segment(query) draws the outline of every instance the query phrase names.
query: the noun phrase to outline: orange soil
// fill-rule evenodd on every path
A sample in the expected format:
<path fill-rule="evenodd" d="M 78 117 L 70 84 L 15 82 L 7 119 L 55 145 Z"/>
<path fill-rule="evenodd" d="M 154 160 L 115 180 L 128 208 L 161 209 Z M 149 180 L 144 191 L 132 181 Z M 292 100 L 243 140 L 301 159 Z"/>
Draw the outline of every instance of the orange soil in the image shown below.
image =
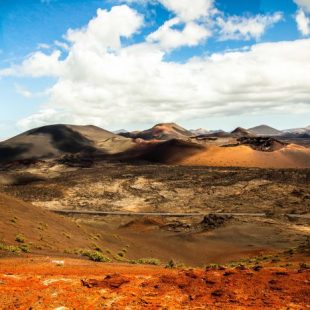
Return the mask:
<path fill-rule="evenodd" d="M 177 269 L 170 270 L 159 267 L 95 263 L 88 261 L 66 259 L 63 266 L 59 266 L 49 258 L 42 258 L 35 257 L 26 259 L 16 258 L 0 260 L 0 302 L 2 309 L 169 309 L 283 309 L 304 309 L 310 306 L 310 270 L 303 270 L 265 267 L 257 272 L 251 269 L 240 270 L 236 269 L 214 270 L 205 271 L 198 269 L 183 270 Z"/>
<path fill-rule="evenodd" d="M 253 150 L 252 148 L 243 145 L 234 147 L 221 147 L 213 145 L 207 146 L 205 151 L 196 153 L 196 154 L 181 159 L 178 163 L 184 165 L 196 165 L 219 166 L 229 166 L 250 167 L 273 168 L 310 168 L 310 149 L 292 144 L 284 148 L 271 152 L 264 152 Z"/>

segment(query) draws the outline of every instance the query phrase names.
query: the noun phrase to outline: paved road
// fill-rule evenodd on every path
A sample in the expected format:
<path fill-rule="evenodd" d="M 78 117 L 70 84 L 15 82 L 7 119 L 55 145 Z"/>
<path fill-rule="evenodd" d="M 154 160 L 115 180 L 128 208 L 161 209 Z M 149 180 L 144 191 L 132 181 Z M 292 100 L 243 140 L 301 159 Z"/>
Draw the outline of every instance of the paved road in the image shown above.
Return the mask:
<path fill-rule="evenodd" d="M 212 214 L 226 216 L 235 216 L 239 217 L 242 216 L 265 217 L 268 215 L 264 213 L 220 213 L 216 212 L 212 213 L 177 213 L 155 212 L 140 212 L 110 211 L 104 211 L 70 210 L 63 210 L 51 209 L 50 211 L 60 214 L 71 215 L 77 214 L 78 215 L 88 215 L 111 216 L 154 216 L 177 217 L 203 217 L 207 215 Z M 310 219 L 310 215 L 308 214 L 303 215 L 293 214 L 280 214 L 286 216 L 293 218 L 301 218 Z"/>

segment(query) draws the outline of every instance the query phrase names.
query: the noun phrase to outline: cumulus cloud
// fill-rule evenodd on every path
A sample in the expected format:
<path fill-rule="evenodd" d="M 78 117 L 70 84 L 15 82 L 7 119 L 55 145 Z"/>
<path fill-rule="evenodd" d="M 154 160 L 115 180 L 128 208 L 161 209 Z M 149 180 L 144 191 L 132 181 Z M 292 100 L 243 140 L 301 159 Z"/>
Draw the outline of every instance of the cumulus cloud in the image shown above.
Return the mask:
<path fill-rule="evenodd" d="M 310 12 L 310 0 L 294 0 L 295 3 L 300 7 L 309 12 Z"/>
<path fill-rule="evenodd" d="M 296 113 L 310 112 L 310 77 L 308 73 L 310 69 L 310 40 L 257 44 L 243 51 L 234 51 L 215 54 L 205 57 L 197 57 L 182 64 L 164 61 L 165 51 L 155 41 L 165 42 L 163 38 L 144 41 L 140 43 L 122 44 L 122 38 L 127 38 L 139 32 L 143 24 L 143 18 L 134 10 L 124 5 L 109 10 L 98 10 L 97 14 L 84 29 L 70 30 L 67 34 L 69 49 L 67 55 L 60 58 L 60 51 L 55 51 L 51 54 L 33 54 L 19 66 L 13 69 L 17 72 L 33 76 L 56 76 L 57 81 L 48 91 L 49 99 L 39 112 L 18 122 L 24 129 L 50 123 L 73 123 L 82 124 L 91 123 L 105 127 L 160 121 L 175 121 L 215 115 L 219 116 L 236 114 L 281 111 Z M 179 41 L 173 45 L 189 44 L 183 30 L 178 30 L 181 34 Z M 187 20 L 186 25 L 192 22 Z"/>
<path fill-rule="evenodd" d="M 279 22 L 283 17 L 281 13 L 278 12 L 272 15 L 258 15 L 249 18 L 247 17 L 231 16 L 227 18 L 219 17 L 217 19 L 217 24 L 220 28 L 220 40 L 249 40 L 253 38 L 258 39 L 264 34 L 267 28 Z"/>
<path fill-rule="evenodd" d="M 62 62 L 60 60 L 60 56 L 61 54 L 59 50 L 55 50 L 50 54 L 46 54 L 40 51 L 34 53 L 29 56 L 23 62 L 20 66 L 13 66 L 9 68 L 0 70 L 0 76 L 26 75 L 34 77 L 51 76 L 59 76 L 61 73 Z"/>
<path fill-rule="evenodd" d="M 306 16 L 303 10 L 301 8 L 296 14 L 296 16 L 295 17 L 298 29 L 302 35 L 306 36 L 310 34 L 310 18 Z"/>
<path fill-rule="evenodd" d="M 164 23 L 161 27 L 147 37 L 147 41 L 151 42 L 155 42 L 159 44 L 162 48 L 167 50 L 176 48 L 182 46 L 193 46 L 197 45 L 210 36 L 211 36 L 211 32 L 203 26 L 197 24 L 193 22 L 189 22 L 185 24 L 182 30 L 174 29 L 173 27 L 181 24 L 180 18 L 173 18 Z"/>
<path fill-rule="evenodd" d="M 102 50 L 106 48 L 116 49 L 121 46 L 121 38 L 128 38 L 136 32 L 142 25 L 143 21 L 143 17 L 134 10 L 125 5 L 112 7 L 110 11 L 99 9 L 97 11 L 97 16 L 90 21 L 85 29 L 81 29 L 75 30 L 69 29 L 66 39 L 75 45 L 76 48 L 98 50 Z"/>
<path fill-rule="evenodd" d="M 181 20 L 186 21 L 191 21 L 199 19 L 199 18 L 208 16 L 213 6 L 213 0 L 197 0 L 193 1 L 185 0 L 159 0 L 159 2 L 163 5 L 169 10 L 174 12 Z"/>

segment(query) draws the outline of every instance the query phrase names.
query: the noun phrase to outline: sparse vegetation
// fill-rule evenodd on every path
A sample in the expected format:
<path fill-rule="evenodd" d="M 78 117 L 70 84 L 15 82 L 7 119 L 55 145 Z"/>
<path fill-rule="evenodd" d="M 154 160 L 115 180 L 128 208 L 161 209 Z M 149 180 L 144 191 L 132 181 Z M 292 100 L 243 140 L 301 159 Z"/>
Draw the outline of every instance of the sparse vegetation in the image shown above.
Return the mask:
<path fill-rule="evenodd" d="M 17 253 L 17 254 L 21 252 L 28 253 L 30 253 L 30 246 L 26 244 L 21 244 L 17 246 L 11 245 L 7 245 L 3 243 L 0 243 L 0 250 L 9 252 L 13 253 Z"/>
<path fill-rule="evenodd" d="M 17 223 L 18 218 L 15 216 L 9 221 L 13 223 Z"/>
<path fill-rule="evenodd" d="M 166 265 L 166 268 L 170 268 L 171 269 L 176 267 L 176 264 L 172 258 L 171 261 L 170 259 Z"/>
<path fill-rule="evenodd" d="M 0 243 L 0 250 L 14 253 L 20 253 L 21 251 L 20 247 L 18 246 L 6 245 L 2 243 Z"/>
<path fill-rule="evenodd" d="M 96 251 L 88 250 L 80 250 L 80 254 L 83 256 L 88 257 L 90 260 L 98 262 L 110 262 L 110 259 L 106 256 L 100 252 Z"/>
<path fill-rule="evenodd" d="M 141 259 L 131 260 L 130 259 L 129 263 L 134 264 L 141 264 L 156 265 L 160 265 L 161 263 L 162 262 L 158 259 L 154 258 L 139 258 Z"/>
<path fill-rule="evenodd" d="M 20 234 L 18 234 L 17 236 L 16 234 L 15 241 L 21 243 L 25 243 L 26 239 L 24 235 Z"/>
<path fill-rule="evenodd" d="M 306 270 L 310 270 L 310 264 L 303 262 L 304 263 L 300 263 L 300 268 Z"/>
<path fill-rule="evenodd" d="M 101 247 L 94 243 L 93 243 L 91 247 L 96 251 L 103 253 L 103 251 Z"/>
<path fill-rule="evenodd" d="M 30 253 L 30 246 L 26 244 L 23 244 L 18 247 L 20 248 L 22 252 L 26 253 Z"/>

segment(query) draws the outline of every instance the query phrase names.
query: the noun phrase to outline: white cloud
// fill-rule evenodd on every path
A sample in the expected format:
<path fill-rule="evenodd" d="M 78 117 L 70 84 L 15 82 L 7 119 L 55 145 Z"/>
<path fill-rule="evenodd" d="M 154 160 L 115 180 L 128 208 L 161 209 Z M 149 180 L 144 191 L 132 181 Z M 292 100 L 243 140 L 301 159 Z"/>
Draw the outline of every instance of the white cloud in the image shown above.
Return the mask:
<path fill-rule="evenodd" d="M 18 84 L 15 84 L 15 88 L 16 92 L 23 96 L 23 97 L 27 98 L 31 98 L 33 96 L 32 92 L 27 89 L 24 87 Z"/>
<path fill-rule="evenodd" d="M 193 0 L 195 1 L 189 0 L 158 0 L 161 4 L 165 6 L 168 10 L 173 11 L 181 20 L 186 22 L 196 20 L 202 17 L 205 17 L 209 15 L 210 11 L 213 7 L 213 0 Z"/>
<path fill-rule="evenodd" d="M 0 76 L 25 75 L 34 77 L 51 76 L 56 76 L 60 75 L 62 64 L 60 60 L 61 53 L 57 49 L 50 54 L 46 54 L 40 51 L 34 53 L 29 56 L 23 62 L 20 66 L 13 66 L 10 68 L 0 70 Z"/>
<path fill-rule="evenodd" d="M 113 7 L 110 11 L 99 9 L 97 11 L 97 16 L 89 22 L 87 28 L 75 30 L 69 29 L 66 36 L 67 40 L 74 44 L 75 48 L 88 49 L 94 49 L 101 50 L 105 48 L 118 49 L 121 45 L 121 38 L 128 38 L 134 34 L 143 24 L 143 17 L 136 12 L 125 5 Z"/>
<path fill-rule="evenodd" d="M 298 29 L 301 33 L 302 35 L 306 36 L 310 34 L 310 18 L 306 16 L 303 10 L 301 9 L 299 9 L 295 17 Z"/>
<path fill-rule="evenodd" d="M 43 126 L 51 122 L 51 120 L 56 120 L 61 122 L 59 123 L 66 123 L 66 118 L 62 118 L 60 113 L 56 110 L 50 108 L 46 108 L 33 115 L 19 121 L 17 124 L 18 127 L 28 129 Z"/>
<path fill-rule="evenodd" d="M 49 49 L 50 47 L 51 46 L 45 43 L 39 43 L 38 46 L 39 49 Z"/>
<path fill-rule="evenodd" d="M 295 3 L 302 8 L 307 11 L 310 12 L 310 0 L 294 0 Z"/>
<path fill-rule="evenodd" d="M 61 60 L 60 53 L 32 55 L 18 68 L 14 68 L 15 72 L 34 76 L 53 75 L 57 77 L 57 81 L 49 90 L 49 99 L 39 112 L 18 122 L 24 129 L 50 123 L 78 123 L 82 124 L 93 123 L 104 127 L 109 126 L 119 127 L 121 125 L 161 121 L 175 121 L 207 116 L 239 115 L 253 113 L 271 113 L 275 111 L 290 113 L 310 113 L 310 53 L 310 40 L 257 44 L 244 51 L 238 51 L 215 54 L 208 57 L 198 57 L 183 64 L 163 61 L 165 53 L 159 45 L 151 42 L 122 46 L 120 37 L 129 37 L 138 32 L 143 22 L 142 17 L 135 11 L 124 5 L 108 11 L 99 10 L 97 16 L 83 29 L 70 31 L 67 36 L 70 43 L 68 55 Z"/>
<path fill-rule="evenodd" d="M 211 36 L 211 32 L 203 26 L 198 24 L 194 22 L 187 22 L 182 30 L 174 29 L 173 26 L 182 25 L 182 24 L 179 18 L 173 18 L 166 22 L 154 32 L 147 37 L 147 41 L 152 42 L 158 43 L 162 48 L 167 50 L 176 48 L 182 46 L 193 46 L 197 45 L 210 36 Z"/>
<path fill-rule="evenodd" d="M 269 27 L 280 21 L 283 17 L 281 13 L 277 12 L 272 15 L 258 15 L 253 17 L 247 18 L 248 17 L 231 16 L 225 19 L 221 16 L 216 19 L 217 26 L 221 27 L 220 28 L 220 40 L 249 40 L 253 38 L 258 39 L 264 34 L 268 27 Z"/>
<path fill-rule="evenodd" d="M 57 47 L 66 51 L 70 50 L 69 49 L 69 45 L 67 43 L 56 40 L 54 42 L 55 46 L 57 46 Z"/>

